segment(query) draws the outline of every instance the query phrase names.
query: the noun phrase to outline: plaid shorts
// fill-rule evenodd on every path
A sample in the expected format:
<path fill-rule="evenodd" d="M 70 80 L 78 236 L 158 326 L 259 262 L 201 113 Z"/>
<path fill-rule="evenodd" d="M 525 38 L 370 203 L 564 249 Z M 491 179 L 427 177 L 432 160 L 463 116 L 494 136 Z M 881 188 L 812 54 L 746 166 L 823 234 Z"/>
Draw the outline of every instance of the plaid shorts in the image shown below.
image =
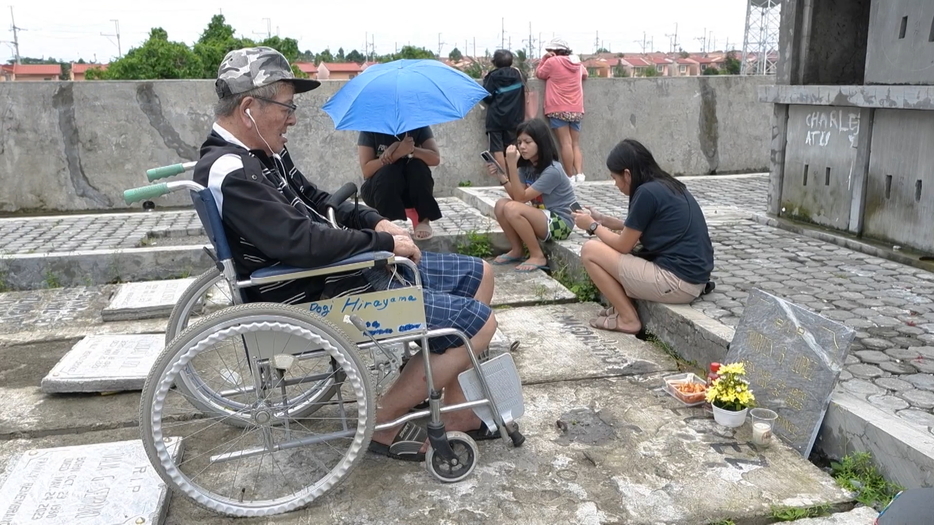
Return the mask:
<path fill-rule="evenodd" d="M 418 264 L 419 271 L 422 282 L 427 325 L 429 329 L 450 328 L 458 329 L 470 338 L 474 337 L 492 315 L 491 307 L 473 298 L 480 286 L 483 274 L 483 261 L 478 258 L 455 254 L 446 254 L 430 252 L 422 252 L 422 256 Z M 409 268 L 400 267 L 401 278 L 393 279 L 385 268 L 368 270 L 366 274 L 369 281 L 377 289 L 398 288 L 409 286 L 414 279 Z M 454 336 L 445 336 L 429 339 L 429 349 L 435 353 L 444 353 L 447 349 L 463 345 L 461 339 Z"/>

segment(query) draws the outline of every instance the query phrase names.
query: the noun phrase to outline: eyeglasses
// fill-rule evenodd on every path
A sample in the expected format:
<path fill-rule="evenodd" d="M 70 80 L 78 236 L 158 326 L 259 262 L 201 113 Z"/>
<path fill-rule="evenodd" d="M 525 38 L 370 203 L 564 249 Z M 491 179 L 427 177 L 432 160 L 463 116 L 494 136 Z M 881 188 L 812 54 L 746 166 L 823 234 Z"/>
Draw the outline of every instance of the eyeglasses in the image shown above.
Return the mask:
<path fill-rule="evenodd" d="M 291 103 L 285 103 L 262 97 L 254 97 L 253 98 L 269 103 L 277 105 L 284 107 L 288 109 L 287 116 L 288 117 L 292 116 L 298 108 L 297 104 Z"/>

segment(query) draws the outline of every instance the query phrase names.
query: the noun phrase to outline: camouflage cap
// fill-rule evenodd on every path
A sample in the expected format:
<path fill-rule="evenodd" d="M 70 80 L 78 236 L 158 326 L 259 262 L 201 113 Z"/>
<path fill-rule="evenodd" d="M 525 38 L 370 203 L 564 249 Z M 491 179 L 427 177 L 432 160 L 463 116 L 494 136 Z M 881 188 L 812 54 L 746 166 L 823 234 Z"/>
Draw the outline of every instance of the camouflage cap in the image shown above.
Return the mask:
<path fill-rule="evenodd" d="M 240 94 L 279 81 L 288 81 L 295 87 L 295 93 L 300 93 L 312 90 L 321 85 L 317 80 L 295 78 L 288 60 L 279 52 L 269 47 L 254 47 L 230 51 L 221 62 L 215 84 L 215 90 L 219 98 Z"/>

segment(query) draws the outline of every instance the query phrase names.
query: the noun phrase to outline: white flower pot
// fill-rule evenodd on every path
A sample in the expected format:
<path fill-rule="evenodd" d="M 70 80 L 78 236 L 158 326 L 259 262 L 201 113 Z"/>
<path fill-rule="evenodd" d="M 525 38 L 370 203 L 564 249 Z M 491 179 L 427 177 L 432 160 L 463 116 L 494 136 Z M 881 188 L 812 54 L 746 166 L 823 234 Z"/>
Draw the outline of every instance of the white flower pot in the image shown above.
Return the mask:
<path fill-rule="evenodd" d="M 729 428 L 735 428 L 743 425 L 747 416 L 748 408 L 745 408 L 740 411 L 732 411 L 713 406 L 713 412 L 715 421 L 719 424 Z"/>

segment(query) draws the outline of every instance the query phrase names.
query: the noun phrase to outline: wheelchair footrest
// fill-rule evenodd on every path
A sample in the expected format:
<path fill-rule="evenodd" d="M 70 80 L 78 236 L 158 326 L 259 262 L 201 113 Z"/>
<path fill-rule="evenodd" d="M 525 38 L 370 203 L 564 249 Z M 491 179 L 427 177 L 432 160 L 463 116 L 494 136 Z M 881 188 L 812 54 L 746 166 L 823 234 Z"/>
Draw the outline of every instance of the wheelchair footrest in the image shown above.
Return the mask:
<path fill-rule="evenodd" d="M 511 354 L 501 354 L 480 364 L 494 400 L 504 422 L 508 423 L 516 420 L 524 414 L 524 403 L 522 393 L 522 387 L 517 368 Z M 459 374 L 458 380 L 468 401 L 476 401 L 485 398 L 476 370 L 471 369 Z M 473 408 L 478 417 L 491 429 L 499 428 L 495 424 L 492 412 L 488 406 Z"/>

